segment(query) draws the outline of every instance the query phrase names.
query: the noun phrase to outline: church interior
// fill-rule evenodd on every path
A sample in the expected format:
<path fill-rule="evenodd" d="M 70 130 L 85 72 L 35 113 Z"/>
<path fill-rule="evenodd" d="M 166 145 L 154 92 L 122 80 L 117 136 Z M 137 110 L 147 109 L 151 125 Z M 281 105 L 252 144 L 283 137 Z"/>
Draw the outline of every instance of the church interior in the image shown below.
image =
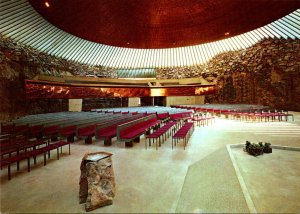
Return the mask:
<path fill-rule="evenodd" d="M 112 0 L 108 1 L 78 0 L 59 1 L 55 0 L 1 0 L 0 5 L 0 126 L 0 213 L 247 213 L 300 213 L 300 8 L 299 0 L 184 0 Z"/>

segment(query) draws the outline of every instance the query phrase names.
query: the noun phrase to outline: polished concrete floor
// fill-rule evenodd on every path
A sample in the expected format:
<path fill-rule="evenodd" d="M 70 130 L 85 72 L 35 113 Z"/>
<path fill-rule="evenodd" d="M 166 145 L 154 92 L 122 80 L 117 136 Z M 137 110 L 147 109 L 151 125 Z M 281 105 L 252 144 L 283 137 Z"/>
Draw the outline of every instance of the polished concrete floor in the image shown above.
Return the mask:
<path fill-rule="evenodd" d="M 185 151 L 181 143 L 177 148 L 172 150 L 170 138 L 156 151 L 154 146 L 145 150 L 144 138 L 132 148 L 125 148 L 123 144 L 115 141 L 111 147 L 103 147 L 103 141 L 94 141 L 92 145 L 85 145 L 81 139 L 71 145 L 71 155 L 67 155 L 67 147 L 58 161 L 54 151 L 47 165 L 43 166 L 42 156 L 28 174 L 26 170 L 26 162 L 21 162 L 21 170 L 17 172 L 16 166 L 12 166 L 12 179 L 8 182 L 6 167 L 1 172 L 1 212 L 38 213 L 80 213 L 85 211 L 83 206 L 78 203 L 79 180 L 80 172 L 79 166 L 83 155 L 88 152 L 105 151 L 113 153 L 113 163 L 116 180 L 116 194 L 113 205 L 100 208 L 91 212 L 98 213 L 129 213 L 133 212 L 156 213 L 167 213 L 182 212 L 187 213 L 228 212 L 245 213 L 250 212 L 243 194 L 240 184 L 225 145 L 243 143 L 247 140 L 255 142 L 266 141 L 278 145 L 300 147 L 300 113 L 293 112 L 295 116 L 295 122 L 247 122 L 223 119 L 217 119 L 213 125 L 196 128 Z M 267 199 L 273 195 L 264 190 L 264 197 L 259 199 L 262 203 L 254 205 L 261 210 L 266 210 L 263 206 L 269 206 Z M 295 209 L 289 209 L 286 197 L 282 197 L 282 201 L 277 202 L 285 209 L 277 209 L 278 212 L 287 212 Z M 260 191 L 261 186 L 251 185 L 251 191 L 255 193 Z M 292 157 L 285 157 L 292 166 L 297 160 Z M 272 179 L 273 176 L 264 175 L 264 179 Z M 291 182 L 284 179 L 284 173 L 280 182 Z M 299 185 L 300 178 L 297 178 L 295 186 Z M 276 156 L 269 155 L 274 158 L 272 163 L 276 163 Z"/>

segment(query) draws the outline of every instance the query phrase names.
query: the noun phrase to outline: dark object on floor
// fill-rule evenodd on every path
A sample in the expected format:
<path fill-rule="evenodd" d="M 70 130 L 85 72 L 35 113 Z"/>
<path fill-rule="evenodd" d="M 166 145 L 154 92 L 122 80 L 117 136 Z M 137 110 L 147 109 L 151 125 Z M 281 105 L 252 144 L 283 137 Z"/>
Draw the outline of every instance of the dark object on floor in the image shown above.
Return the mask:
<path fill-rule="evenodd" d="M 244 151 L 251 155 L 256 156 L 262 155 L 264 153 L 272 153 L 272 148 L 269 146 L 272 144 L 268 143 L 263 144 L 262 142 L 256 143 L 251 143 L 250 141 L 246 141 L 246 142 L 245 146 Z"/>

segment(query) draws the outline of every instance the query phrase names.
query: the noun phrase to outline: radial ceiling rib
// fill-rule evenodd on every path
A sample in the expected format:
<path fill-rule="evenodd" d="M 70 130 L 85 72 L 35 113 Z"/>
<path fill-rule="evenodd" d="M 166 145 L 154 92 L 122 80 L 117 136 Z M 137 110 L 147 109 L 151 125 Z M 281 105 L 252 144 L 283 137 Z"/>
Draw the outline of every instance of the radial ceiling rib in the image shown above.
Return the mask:
<path fill-rule="evenodd" d="M 63 49 L 64 48 L 66 44 L 68 44 L 71 39 L 71 37 L 66 35 L 67 36 L 64 36 L 60 42 L 59 42 L 57 47 L 54 49 L 53 47 L 53 52 L 51 52 L 49 53 L 55 56 L 58 56 L 62 55 L 60 54 Z M 81 51 L 80 53 L 82 53 Z"/>
<path fill-rule="evenodd" d="M 72 40 L 71 39 L 70 45 L 70 49 L 74 49 L 75 46 L 78 41 L 77 38 Z M 70 60 L 73 53 L 74 52 L 69 51 L 65 56 L 66 59 Z"/>
<path fill-rule="evenodd" d="M 100 49 L 101 49 L 99 53 L 95 62 L 96 65 L 100 65 L 104 64 L 102 62 L 106 55 L 106 52 L 109 47 L 107 46 L 103 46 L 105 45 L 100 44 Z"/>
<path fill-rule="evenodd" d="M 96 43 L 95 53 L 94 51 L 93 56 L 91 59 L 90 63 L 88 63 L 94 65 L 98 55 L 100 54 L 98 53 L 102 50 L 99 48 L 100 44 Z M 79 42 L 80 44 L 80 41 Z"/>
<path fill-rule="evenodd" d="M 287 18 L 283 19 L 285 21 L 280 23 L 283 23 L 288 24 L 290 27 L 291 28 L 295 31 L 298 33 L 296 34 L 300 34 L 300 25 L 295 23 L 295 22 L 290 19 Z"/>
<path fill-rule="evenodd" d="M 286 39 L 288 39 L 288 37 L 287 33 L 284 32 L 280 30 L 280 28 L 274 23 L 273 23 L 268 26 L 271 28 L 279 34 L 280 34 L 280 36 Z"/>
<path fill-rule="evenodd" d="M 21 26 L 19 25 L 24 25 L 25 22 L 31 19 L 31 18 L 35 16 L 30 14 L 30 9 L 28 9 L 29 13 L 23 13 L 22 17 L 18 16 L 13 17 L 9 16 L 7 16 L 5 20 L 4 16 L 0 19 L 4 19 L 0 22 L 1 23 L 0 26 L 2 30 L 6 30 L 9 29 L 11 30 L 9 31 L 16 30 L 13 28 L 17 28 Z M 10 28 L 14 27 L 12 28 L 14 29 L 10 29 Z"/>
<path fill-rule="evenodd" d="M 283 17 L 283 19 L 281 19 L 291 24 L 299 29 L 299 27 L 300 21 L 298 21 L 294 18 L 291 16 L 285 16 L 287 17 Z"/>
<path fill-rule="evenodd" d="M 75 48 L 74 47 L 74 52 L 71 56 L 70 59 L 73 61 L 77 61 L 74 59 L 76 59 L 83 53 L 75 50 L 77 49 Z M 86 48 L 86 43 L 87 45 L 88 41 L 81 39 L 78 38 L 79 42 L 79 48 L 82 50 Z"/>
<path fill-rule="evenodd" d="M 96 43 L 92 43 L 89 49 L 88 50 L 87 55 L 86 53 L 84 60 L 83 58 L 84 63 L 89 65 L 90 63 L 89 62 L 93 56 L 95 49 L 94 49 L 96 45 Z"/>
<path fill-rule="evenodd" d="M 294 36 L 299 39 L 300 33 L 300 31 L 298 29 L 291 25 L 287 22 L 283 23 L 282 21 L 277 21 L 276 23 L 285 30 L 290 33 Z"/>
<path fill-rule="evenodd" d="M 118 48 L 118 51 L 116 55 L 117 56 L 115 60 L 115 67 L 120 67 L 120 66 L 123 56 L 122 51 L 123 53 L 122 49 L 123 50 L 122 48 Z"/>
<path fill-rule="evenodd" d="M 94 44 L 96 43 L 90 43 L 89 47 L 88 48 L 83 56 L 82 61 L 83 63 L 88 64 L 87 62 L 89 58 L 91 53 L 93 50 Z"/>
<path fill-rule="evenodd" d="M 10 27 L 9 30 L 5 30 L 8 28 L 4 27 L 1 29 L 4 31 L 8 31 L 7 35 L 11 37 L 17 37 L 17 35 L 22 35 L 22 32 L 26 32 L 28 27 L 33 27 L 32 19 L 34 19 L 33 17 L 27 16 L 27 19 L 23 21 L 23 23 L 21 27 L 17 24 L 14 23 L 13 27 Z M 34 26 L 36 23 L 35 21 Z M 22 22 L 21 20 L 20 22 Z"/>
<path fill-rule="evenodd" d="M 54 28 L 51 26 L 47 26 L 49 27 L 45 28 L 43 32 L 41 32 L 41 35 L 37 35 L 39 36 L 33 38 L 32 41 L 31 45 L 37 49 L 40 50 L 40 45 L 44 43 L 48 43 L 47 36 L 52 33 L 51 32 Z M 37 39 L 34 39 L 35 38 Z"/>
<path fill-rule="evenodd" d="M 52 25 L 40 16 L 32 7 L 27 0 L 2 0 L 0 3 L 0 33 L 17 41 L 41 51 L 57 57 L 61 57 L 73 61 L 85 64 L 119 68 L 158 68 L 195 65 L 204 63 L 216 55 L 225 51 L 236 50 L 246 48 L 265 38 L 281 38 L 290 39 L 300 38 L 300 9 L 284 17 L 269 24 L 244 34 L 211 43 L 185 47 L 160 49 L 142 49 L 124 48 L 116 47 L 95 43 L 76 37 L 61 30 Z M 148 75 L 147 71 L 143 71 L 144 75 Z"/>

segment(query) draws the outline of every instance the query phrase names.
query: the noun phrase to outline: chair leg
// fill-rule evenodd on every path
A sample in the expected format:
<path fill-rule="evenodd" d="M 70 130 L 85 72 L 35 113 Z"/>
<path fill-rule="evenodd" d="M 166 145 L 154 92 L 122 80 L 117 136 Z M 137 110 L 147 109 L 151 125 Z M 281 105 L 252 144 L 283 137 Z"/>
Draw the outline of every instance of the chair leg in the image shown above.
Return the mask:
<path fill-rule="evenodd" d="M 57 149 L 57 160 L 59 160 L 59 146 Z"/>
<path fill-rule="evenodd" d="M 147 151 L 147 137 L 145 137 L 145 148 Z"/>
<path fill-rule="evenodd" d="M 46 156 L 46 152 L 44 152 L 44 167 L 46 164 L 46 160 L 47 160 Z"/>
<path fill-rule="evenodd" d="M 8 180 L 11 180 L 11 167 L 9 163 L 8 166 Z"/>
<path fill-rule="evenodd" d="M 27 171 L 30 172 L 30 157 L 28 157 L 27 160 Z"/>

